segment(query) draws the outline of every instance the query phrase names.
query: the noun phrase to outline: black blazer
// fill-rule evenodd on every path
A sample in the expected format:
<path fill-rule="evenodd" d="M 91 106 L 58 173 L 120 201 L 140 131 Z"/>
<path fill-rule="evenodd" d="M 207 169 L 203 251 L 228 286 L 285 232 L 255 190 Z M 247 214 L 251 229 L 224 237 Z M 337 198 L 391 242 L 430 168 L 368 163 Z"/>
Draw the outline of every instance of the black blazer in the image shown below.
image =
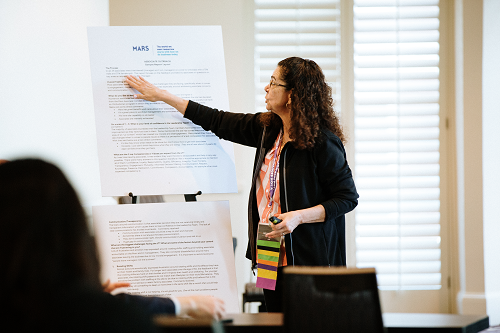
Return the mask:
<path fill-rule="evenodd" d="M 280 200 L 282 212 L 309 208 L 320 204 L 324 206 L 326 215 L 324 222 L 303 224 L 299 225 L 292 233 L 285 236 L 285 243 L 288 265 L 329 266 L 342 266 L 346 264 L 345 241 L 345 214 L 357 207 L 358 195 L 346 157 L 345 149 L 340 139 L 329 130 L 323 130 L 317 144 L 311 149 L 295 149 L 290 141 L 283 148 L 280 159 Z M 271 129 L 263 127 L 259 120 L 260 114 L 245 114 L 226 112 L 206 107 L 190 100 L 185 113 L 185 117 L 221 138 L 233 142 L 257 148 L 255 157 L 252 184 L 249 196 L 248 223 L 248 235 L 249 239 L 246 257 L 252 260 L 252 266 L 256 265 L 256 238 L 259 219 L 255 195 L 255 187 L 258 171 L 267 152 L 271 149 L 280 129 Z"/>

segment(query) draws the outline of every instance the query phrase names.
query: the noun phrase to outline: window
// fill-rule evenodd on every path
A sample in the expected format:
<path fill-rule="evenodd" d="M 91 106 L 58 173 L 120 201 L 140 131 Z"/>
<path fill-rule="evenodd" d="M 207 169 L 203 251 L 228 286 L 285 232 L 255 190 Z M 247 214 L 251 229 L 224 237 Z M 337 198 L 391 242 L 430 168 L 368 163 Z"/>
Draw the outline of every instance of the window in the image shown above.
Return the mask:
<path fill-rule="evenodd" d="M 340 1 L 314 0 L 255 0 L 255 55 L 256 107 L 258 111 L 264 110 L 264 88 L 279 60 L 291 56 L 298 56 L 315 60 L 322 68 L 333 89 L 336 108 L 340 110 L 340 66 L 341 28 L 347 32 L 353 29 L 354 62 L 344 61 L 345 66 L 353 66 L 353 87 L 344 87 L 343 97 L 351 93 L 355 104 L 342 110 L 344 117 L 348 112 L 354 120 L 354 136 L 349 139 L 354 142 L 354 161 L 350 161 L 355 173 L 355 180 L 361 198 L 355 212 L 356 234 L 355 241 L 357 267 L 376 267 L 379 287 L 383 290 L 441 290 L 440 179 L 439 102 L 440 96 L 439 65 L 440 61 L 439 0 L 352 0 L 353 7 L 341 7 L 353 11 L 342 18 L 353 16 L 352 26 L 341 27 Z"/>
<path fill-rule="evenodd" d="M 439 9 L 437 0 L 366 1 L 354 0 L 354 79 L 355 165 L 356 182 L 360 195 L 359 205 L 355 213 L 356 227 L 356 261 L 358 267 L 376 267 L 378 283 L 381 289 L 439 289 L 441 285 L 440 262 L 441 254 L 440 245 L 439 102 Z"/>
<path fill-rule="evenodd" d="M 340 106 L 340 0 L 255 0 L 255 72 L 256 94 L 256 111 L 265 111 L 264 89 L 279 61 L 290 56 L 297 56 L 314 60 L 323 70 L 327 80 L 333 89 L 334 98 Z"/>

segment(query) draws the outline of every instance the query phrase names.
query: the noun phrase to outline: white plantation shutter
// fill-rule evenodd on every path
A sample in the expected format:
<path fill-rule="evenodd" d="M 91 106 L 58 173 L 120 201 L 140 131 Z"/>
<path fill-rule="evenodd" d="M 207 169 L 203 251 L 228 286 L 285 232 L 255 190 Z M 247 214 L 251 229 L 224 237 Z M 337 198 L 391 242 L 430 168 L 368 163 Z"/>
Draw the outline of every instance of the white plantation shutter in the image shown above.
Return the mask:
<path fill-rule="evenodd" d="M 327 80 L 333 89 L 333 96 L 338 109 L 340 105 L 340 0 L 255 0 L 255 73 L 256 95 L 256 111 L 265 111 L 265 94 L 264 89 L 279 61 L 290 56 L 297 56 L 313 60 L 322 68 Z"/>
<path fill-rule="evenodd" d="M 360 198 L 355 214 L 356 266 L 361 267 L 376 267 L 379 288 L 391 290 L 437 290 L 441 288 L 440 186 L 439 97 L 439 0 L 353 0 L 354 54 L 354 91 L 344 91 L 345 95 L 354 94 L 354 110 L 342 110 L 354 113 L 354 136 L 349 139 L 354 142 L 354 161 L 351 161 Z M 340 0 L 255 0 L 255 63 L 256 111 L 264 111 L 264 88 L 279 61 L 291 55 L 315 60 L 322 68 L 333 90 L 337 110 L 340 110 L 340 31 Z"/>
<path fill-rule="evenodd" d="M 355 213 L 356 227 L 356 266 L 361 267 L 376 267 L 379 289 L 414 290 L 441 289 L 440 209 L 439 74 L 439 0 L 354 0 L 354 76 L 355 168 L 355 181 L 361 199 Z"/>

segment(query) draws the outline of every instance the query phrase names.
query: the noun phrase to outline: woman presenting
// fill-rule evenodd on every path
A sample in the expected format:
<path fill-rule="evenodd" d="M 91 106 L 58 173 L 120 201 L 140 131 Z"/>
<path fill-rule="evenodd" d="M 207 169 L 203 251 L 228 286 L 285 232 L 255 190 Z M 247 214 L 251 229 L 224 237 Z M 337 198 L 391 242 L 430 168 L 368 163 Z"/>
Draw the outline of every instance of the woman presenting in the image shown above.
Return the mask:
<path fill-rule="evenodd" d="M 127 76 L 125 81 L 140 93 L 133 97 L 154 102 L 159 101 L 167 103 L 178 110 L 189 120 L 225 140 L 257 148 L 249 200 L 248 243 L 246 257 L 252 261 L 252 268 L 257 268 L 257 286 L 263 288 L 268 312 L 282 312 L 282 268 L 287 265 L 326 266 L 346 266 L 345 239 L 345 214 L 356 207 L 358 197 L 343 145 L 345 138 L 334 110 L 331 89 L 327 84 L 321 68 L 313 61 L 296 57 L 281 60 L 265 88 L 267 113 L 246 114 L 226 112 L 210 108 L 181 98 L 158 88 L 140 77 Z M 277 221 L 270 222 L 271 217 L 277 217 Z"/>

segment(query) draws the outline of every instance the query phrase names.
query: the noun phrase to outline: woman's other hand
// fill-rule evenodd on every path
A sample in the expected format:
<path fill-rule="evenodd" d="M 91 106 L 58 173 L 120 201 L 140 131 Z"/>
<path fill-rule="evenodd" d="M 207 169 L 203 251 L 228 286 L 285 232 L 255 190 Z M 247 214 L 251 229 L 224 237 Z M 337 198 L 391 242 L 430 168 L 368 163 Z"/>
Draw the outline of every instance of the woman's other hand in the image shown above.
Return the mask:
<path fill-rule="evenodd" d="M 301 214 L 297 211 L 293 211 L 285 213 L 276 216 L 283 221 L 275 225 L 272 225 L 273 231 L 267 234 L 266 233 L 266 237 L 271 238 L 276 238 L 293 232 L 294 229 L 300 224 L 301 224 L 302 218 Z"/>
<path fill-rule="evenodd" d="M 325 222 L 325 210 L 322 205 L 318 205 L 313 207 L 305 209 L 287 212 L 276 216 L 283 221 L 277 224 L 272 226 L 273 231 L 265 235 L 269 238 L 274 238 L 286 235 L 292 233 L 297 226 L 303 223 L 310 223 Z"/>

